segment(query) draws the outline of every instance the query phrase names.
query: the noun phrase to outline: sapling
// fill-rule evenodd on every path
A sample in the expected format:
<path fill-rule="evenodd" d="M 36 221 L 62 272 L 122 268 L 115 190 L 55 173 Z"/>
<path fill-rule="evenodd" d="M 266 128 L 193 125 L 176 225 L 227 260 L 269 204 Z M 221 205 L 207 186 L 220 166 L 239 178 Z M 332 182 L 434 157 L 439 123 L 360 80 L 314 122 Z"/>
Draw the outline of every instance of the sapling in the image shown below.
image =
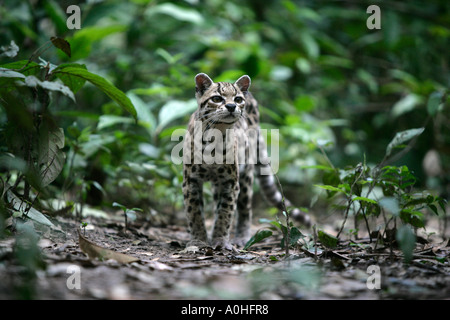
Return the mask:
<path fill-rule="evenodd" d="M 120 207 L 123 211 L 124 216 L 125 220 L 125 231 L 127 230 L 128 226 L 128 217 L 133 220 L 137 219 L 136 218 L 136 211 L 143 212 L 143 210 L 139 208 L 133 208 L 129 209 L 125 206 L 116 202 L 114 202 L 113 205 L 113 207 Z"/>
<path fill-rule="evenodd" d="M 83 235 L 86 236 L 85 231 L 88 224 L 87 222 L 81 222 L 81 225 L 80 226 L 83 230 Z"/>

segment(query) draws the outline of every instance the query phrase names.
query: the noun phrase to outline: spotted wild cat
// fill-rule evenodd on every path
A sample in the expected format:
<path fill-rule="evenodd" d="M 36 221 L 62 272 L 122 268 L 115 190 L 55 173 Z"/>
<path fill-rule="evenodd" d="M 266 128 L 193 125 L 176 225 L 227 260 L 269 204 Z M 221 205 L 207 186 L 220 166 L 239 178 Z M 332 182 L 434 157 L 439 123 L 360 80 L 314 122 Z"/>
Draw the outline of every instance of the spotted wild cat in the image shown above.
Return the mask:
<path fill-rule="evenodd" d="M 195 78 L 198 108 L 191 116 L 183 147 L 183 194 L 191 241 L 189 245 L 195 244 L 202 245 L 209 244 L 204 221 L 203 182 L 211 181 L 215 206 L 215 217 L 211 243 L 214 248 L 223 248 L 231 250 L 230 233 L 234 214 L 237 210 L 236 229 L 234 243 L 241 246 L 249 239 L 252 213 L 253 179 L 255 173 L 265 196 L 275 207 L 282 208 L 282 196 L 276 186 L 270 165 L 264 140 L 259 127 L 259 112 L 257 102 L 249 91 L 251 80 L 246 74 L 233 83 L 222 82 L 214 83 L 208 75 L 200 72 Z M 310 223 L 309 217 L 294 208 L 291 213 L 293 217 L 307 225 Z M 289 200 L 285 199 L 286 206 L 291 206 Z"/>

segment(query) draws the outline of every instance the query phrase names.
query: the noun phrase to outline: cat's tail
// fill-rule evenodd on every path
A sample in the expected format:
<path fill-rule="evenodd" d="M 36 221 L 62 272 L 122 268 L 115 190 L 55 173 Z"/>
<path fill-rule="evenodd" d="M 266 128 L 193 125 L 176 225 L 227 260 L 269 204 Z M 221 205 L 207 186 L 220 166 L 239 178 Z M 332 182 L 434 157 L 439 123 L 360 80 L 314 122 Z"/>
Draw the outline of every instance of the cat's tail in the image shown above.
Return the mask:
<path fill-rule="evenodd" d="M 265 197 L 271 204 L 280 210 L 284 210 L 283 201 L 283 196 L 279 189 L 278 183 L 275 178 L 270 163 L 267 152 L 267 148 L 263 137 L 259 134 L 258 141 L 258 156 L 255 168 L 255 172 L 260 184 L 260 189 L 262 190 Z M 311 219 L 309 215 L 294 207 L 288 198 L 284 198 L 284 205 L 290 212 L 290 217 L 299 222 L 307 227 L 311 227 Z"/>

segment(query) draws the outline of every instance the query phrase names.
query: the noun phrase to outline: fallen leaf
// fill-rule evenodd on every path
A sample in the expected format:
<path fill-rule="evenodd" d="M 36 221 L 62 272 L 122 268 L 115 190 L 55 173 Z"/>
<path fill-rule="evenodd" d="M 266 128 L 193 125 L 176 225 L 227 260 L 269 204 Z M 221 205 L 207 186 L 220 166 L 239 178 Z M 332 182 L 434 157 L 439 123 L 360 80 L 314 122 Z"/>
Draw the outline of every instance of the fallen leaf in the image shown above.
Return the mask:
<path fill-rule="evenodd" d="M 148 264 L 149 268 L 153 269 L 154 270 L 172 270 L 174 269 L 170 266 L 166 264 L 156 261 L 149 261 Z"/>
<path fill-rule="evenodd" d="M 84 253 L 88 255 L 89 259 L 93 259 L 97 258 L 102 261 L 112 259 L 117 261 L 117 262 L 125 264 L 139 261 L 139 259 L 122 253 L 116 252 L 112 250 L 101 247 L 82 236 L 79 229 L 77 230 L 79 237 L 79 244 L 80 248 Z"/>

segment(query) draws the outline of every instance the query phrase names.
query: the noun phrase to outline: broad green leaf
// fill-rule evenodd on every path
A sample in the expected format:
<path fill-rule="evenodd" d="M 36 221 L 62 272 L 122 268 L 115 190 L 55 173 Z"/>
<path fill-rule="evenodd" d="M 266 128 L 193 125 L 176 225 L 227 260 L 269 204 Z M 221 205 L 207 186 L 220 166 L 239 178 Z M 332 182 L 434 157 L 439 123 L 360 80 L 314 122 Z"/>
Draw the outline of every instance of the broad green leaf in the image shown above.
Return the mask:
<path fill-rule="evenodd" d="M 41 224 L 53 227 L 54 225 L 51 221 L 46 218 L 41 212 L 32 207 L 30 207 L 28 211 L 28 206 L 10 190 L 9 189 L 6 193 L 6 197 L 8 202 L 15 211 L 19 212 L 23 215 L 25 215 L 32 220 Z"/>
<path fill-rule="evenodd" d="M 379 205 L 383 208 L 387 210 L 395 216 L 399 216 L 400 209 L 399 206 L 398 202 L 395 198 L 391 197 L 385 197 L 379 200 Z"/>
<path fill-rule="evenodd" d="M 272 232 L 269 230 L 259 230 L 254 236 L 250 238 L 250 239 L 246 244 L 243 249 L 243 250 L 247 250 L 253 245 L 272 235 Z"/>
<path fill-rule="evenodd" d="M 159 113 L 158 119 L 159 123 L 156 131 L 158 132 L 168 124 L 172 121 L 179 118 L 192 113 L 197 107 L 197 103 L 195 99 L 192 99 L 187 101 L 173 100 L 166 103 L 161 109 Z"/>
<path fill-rule="evenodd" d="M 74 94 L 78 92 L 78 90 L 82 88 L 86 81 L 86 79 L 81 78 L 77 76 L 70 75 L 68 74 L 59 73 L 55 75 L 67 86 L 71 89 Z M 68 63 L 70 64 L 62 64 L 59 66 L 60 68 L 69 67 L 80 68 L 86 70 L 86 66 L 83 64 Z"/>
<path fill-rule="evenodd" d="M 372 93 L 376 93 L 378 90 L 378 84 L 376 78 L 371 74 L 363 69 L 359 69 L 357 72 L 357 75 L 360 80 L 368 86 L 368 87 Z"/>
<path fill-rule="evenodd" d="M 393 117 L 397 117 L 404 113 L 408 112 L 412 110 L 424 100 L 419 96 L 411 93 L 407 95 L 396 103 L 395 104 L 392 109 L 392 113 Z"/>
<path fill-rule="evenodd" d="M 309 58 L 315 59 L 319 57 L 320 51 L 319 45 L 318 44 L 312 35 L 308 32 L 305 31 L 300 33 L 297 37 L 302 45 L 307 54 Z"/>
<path fill-rule="evenodd" d="M 48 16 L 51 20 L 56 28 L 57 32 L 58 35 L 67 31 L 67 26 L 66 24 L 67 16 L 66 14 L 61 7 L 56 1 L 52 0 L 46 0 L 43 5 Z"/>
<path fill-rule="evenodd" d="M 72 38 L 68 39 L 70 41 L 72 50 L 72 61 L 78 60 L 87 57 L 90 53 L 94 42 L 98 41 L 110 35 L 117 33 L 126 31 L 128 28 L 128 26 L 119 24 L 120 25 L 96 26 L 87 26 L 82 28 L 76 32 Z"/>
<path fill-rule="evenodd" d="M 405 262 L 408 263 L 410 262 L 413 256 L 413 252 L 415 248 L 416 241 L 416 237 L 411 227 L 407 225 L 403 225 L 397 230 L 396 235 L 396 240 L 398 241 L 400 248 L 402 251 L 404 255 Z"/>
<path fill-rule="evenodd" d="M 296 244 L 299 239 L 304 238 L 304 236 L 297 227 L 292 227 L 290 230 L 290 238 L 289 245 L 292 246 Z M 283 249 L 285 248 L 286 238 L 286 233 L 281 242 L 281 248 Z M 284 231 L 287 232 L 287 230 Z M 284 225 L 283 227 L 285 228 Z"/>
<path fill-rule="evenodd" d="M 27 77 L 21 73 L 5 68 L 0 68 L 0 77 L 7 78 L 20 78 L 24 79 Z"/>
<path fill-rule="evenodd" d="M 150 135 L 152 134 L 156 127 L 156 121 L 155 117 L 151 111 L 151 103 L 147 103 L 142 100 L 138 95 L 132 92 L 128 92 L 127 95 L 134 106 L 136 110 L 140 126 L 141 125 L 147 129 Z"/>
<path fill-rule="evenodd" d="M 195 24 L 201 24 L 204 20 L 202 15 L 198 11 L 191 9 L 186 8 L 170 3 L 164 3 L 151 7 L 145 14 L 152 15 L 156 13 L 163 14 L 170 16 L 175 19 L 180 21 L 189 22 Z"/>
<path fill-rule="evenodd" d="M 390 156 L 392 152 L 393 149 L 398 146 L 409 140 L 414 138 L 419 135 L 422 134 L 425 129 L 426 128 L 418 128 L 414 129 L 411 129 L 404 131 L 396 133 L 395 137 L 394 138 L 389 144 L 387 147 L 386 152 L 386 157 Z"/>
<path fill-rule="evenodd" d="M 320 241 L 325 247 L 330 248 L 334 248 L 337 246 L 338 242 L 338 238 L 335 237 L 321 230 L 319 230 L 318 233 L 318 237 Z"/>
<path fill-rule="evenodd" d="M 298 97 L 297 97 L 294 103 L 295 106 L 298 111 L 303 112 L 308 112 L 314 110 L 314 109 L 316 106 L 316 101 L 314 98 L 314 97 L 306 95 L 302 95 Z"/>
<path fill-rule="evenodd" d="M 114 101 L 125 110 L 131 114 L 136 120 L 137 114 L 135 109 L 129 98 L 120 90 L 104 78 L 81 68 L 69 66 L 65 67 L 58 67 L 58 68 L 54 70 L 54 75 L 63 74 L 70 75 L 81 78 L 90 82 L 110 97 Z"/>
<path fill-rule="evenodd" d="M 134 120 L 128 117 L 119 116 L 113 115 L 103 115 L 99 117 L 99 121 L 97 127 L 98 131 L 108 127 L 118 124 L 130 124 L 134 123 Z"/>
<path fill-rule="evenodd" d="M 427 104 L 427 110 L 429 115 L 431 116 L 435 116 L 438 111 L 440 107 L 443 95 L 443 92 L 437 91 L 435 91 L 429 96 Z"/>
<path fill-rule="evenodd" d="M 312 67 L 310 63 L 306 58 L 300 57 L 295 61 L 296 66 L 299 70 L 300 71 L 305 74 L 309 74 L 311 71 Z"/>
<path fill-rule="evenodd" d="M 7 69 L 12 69 L 12 71 L 20 72 L 22 74 L 26 76 L 31 75 L 35 75 L 40 71 L 41 67 L 40 65 L 34 62 L 26 60 L 20 60 L 18 61 L 17 61 L 1 65 L 0 64 L 0 69 L 6 68 Z"/>

